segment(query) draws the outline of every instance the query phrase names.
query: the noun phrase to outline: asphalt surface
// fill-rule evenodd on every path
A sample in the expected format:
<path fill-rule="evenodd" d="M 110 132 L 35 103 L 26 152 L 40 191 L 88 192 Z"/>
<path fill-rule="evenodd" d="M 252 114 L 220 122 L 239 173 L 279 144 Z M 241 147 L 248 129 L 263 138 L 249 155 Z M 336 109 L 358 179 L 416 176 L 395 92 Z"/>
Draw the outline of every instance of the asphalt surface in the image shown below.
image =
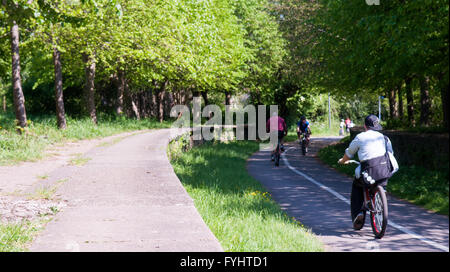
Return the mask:
<path fill-rule="evenodd" d="M 67 205 L 46 227 L 44 231 L 37 237 L 31 246 L 30 251 L 223 251 L 219 243 L 202 219 L 184 188 L 175 174 L 167 157 L 166 150 L 171 134 L 170 130 L 165 129 L 142 133 L 128 137 L 113 145 L 96 147 L 82 156 L 90 160 L 84 165 L 66 165 L 51 173 L 46 183 L 52 182 L 58 184 L 57 197 L 63 198 Z"/>
<path fill-rule="evenodd" d="M 248 161 L 247 168 L 250 175 L 260 181 L 272 195 L 273 199 L 278 202 L 282 209 L 312 230 L 324 242 L 326 251 L 403 251 L 412 252 L 435 251 L 449 251 L 449 217 L 442 215 L 436 214 L 402 200 L 397 199 L 388 193 L 389 223 L 385 236 L 381 239 L 375 239 L 367 215 L 364 228 L 359 231 L 353 230 L 350 214 L 350 207 L 349 203 L 352 179 L 321 163 L 316 157 L 316 153 L 320 148 L 338 140 L 337 138 L 312 138 L 309 153 L 305 156 L 301 155 L 301 150 L 298 143 L 285 144 L 286 150 L 282 156 L 279 168 L 270 160 L 270 151 L 257 151 Z"/>

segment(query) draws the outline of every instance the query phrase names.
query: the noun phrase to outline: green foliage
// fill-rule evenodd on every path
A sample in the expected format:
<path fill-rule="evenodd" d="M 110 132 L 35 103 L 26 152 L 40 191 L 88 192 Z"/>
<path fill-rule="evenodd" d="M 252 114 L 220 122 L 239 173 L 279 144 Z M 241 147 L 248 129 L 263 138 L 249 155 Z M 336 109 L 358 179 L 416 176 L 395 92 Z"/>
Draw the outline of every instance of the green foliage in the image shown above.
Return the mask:
<path fill-rule="evenodd" d="M 0 252 L 17 252 L 26 251 L 27 247 L 34 237 L 42 228 L 42 224 L 45 223 L 44 220 L 38 220 L 35 222 L 25 221 L 20 223 L 16 223 L 0 224 Z"/>
<path fill-rule="evenodd" d="M 176 160 L 180 158 L 184 152 L 187 152 L 190 148 L 190 133 L 186 133 L 171 141 L 168 147 L 167 153 L 168 155 L 169 160 Z"/>
<path fill-rule="evenodd" d="M 61 53 L 64 89 L 74 91 L 80 102 L 85 78 L 83 55 L 88 56 L 96 65 L 95 81 L 97 88 L 105 88 L 104 92 L 115 92 L 118 72 L 125 76 L 127 86 L 131 92 L 141 92 L 145 90 L 157 90 L 167 81 L 167 90 L 208 91 L 212 96 L 226 92 L 235 94 L 241 91 L 263 93 L 268 92 L 276 80 L 276 73 L 285 55 L 285 42 L 278 28 L 277 22 L 270 12 L 271 2 L 264 0 L 240 1 L 242 0 L 172 1 L 159 0 L 150 2 L 139 0 L 54 1 L 40 0 L 29 4 L 22 1 L 16 5 L 1 5 L 5 19 L 12 20 L 17 17 L 24 17 L 20 24 L 22 32 L 20 49 L 22 62 L 23 80 L 27 92 L 24 97 L 30 97 L 28 104 L 31 111 L 41 108 L 41 112 L 49 113 L 49 107 L 52 103 L 48 96 L 54 83 L 53 58 L 53 50 L 57 50 Z M 7 78 L 3 76 L 9 69 L 8 60 L 3 57 L 8 51 L 6 39 L 0 35 L 0 52 L 6 51 L 1 55 L 0 70 L 3 81 Z M 1 32 L 7 37 L 8 25 L 0 26 Z M 36 94 L 42 93 L 44 98 L 40 102 Z M 79 112 L 77 105 L 74 109 Z"/>
<path fill-rule="evenodd" d="M 327 110 L 323 95 L 330 93 L 334 102 L 332 112 L 334 118 L 350 117 L 356 121 L 369 113 L 376 113 L 376 97 L 398 86 L 402 88 L 405 77 L 413 77 L 414 101 L 420 101 L 417 80 L 426 76 L 430 81 L 429 94 L 431 98 L 432 124 L 440 124 L 443 118 L 441 93 L 448 92 L 448 3 L 443 0 L 432 1 L 428 0 L 395 2 L 385 1 L 379 6 L 368 6 L 365 1 L 323 0 L 318 1 L 302 0 L 227 0 L 145 1 L 141 0 L 21 1 L 3 1 L 0 7 L 0 73 L 2 84 L 0 92 L 6 93 L 10 67 L 9 28 L 12 21 L 18 21 L 21 32 L 21 58 L 27 108 L 33 113 L 37 108 L 48 114 L 53 103 L 50 98 L 54 82 L 52 55 L 55 48 L 61 53 L 64 91 L 68 91 L 70 114 L 79 114 L 83 105 L 82 89 L 86 79 L 82 55 L 88 56 L 96 65 L 95 83 L 99 110 L 111 111 L 116 99 L 118 75 L 124 75 L 128 91 L 137 93 L 147 91 L 157 92 L 165 85 L 167 91 L 206 92 L 213 98 L 222 97 L 223 93 L 251 93 L 251 102 L 257 104 L 279 104 L 282 116 L 294 118 L 302 114 L 318 120 L 323 119 Z M 416 119 L 421 112 L 416 104 Z"/>
<path fill-rule="evenodd" d="M 279 17 L 279 24 L 287 41 L 289 51 L 280 74 L 280 87 L 275 93 L 274 101 L 280 104 L 286 101 L 276 99 L 277 93 L 284 99 L 296 99 L 300 96 L 307 99 L 306 104 L 313 103 L 319 93 L 330 93 L 334 99 L 341 100 L 357 95 L 358 99 L 352 109 L 343 104 L 338 115 L 362 115 L 361 111 L 365 112 L 376 113 L 377 109 L 364 103 L 360 98 L 366 96 L 387 95 L 387 91 L 403 86 L 404 78 L 411 77 L 417 80 L 426 76 L 430 79 L 429 95 L 432 101 L 432 115 L 430 123 L 442 124 L 442 111 L 446 109 L 442 106 L 441 93 L 448 92 L 448 64 L 449 60 L 448 49 L 448 1 L 441 0 L 437 1 L 422 0 L 418 1 L 381 1 L 380 6 L 371 6 L 362 1 L 328 0 L 313 1 L 307 0 L 281 0 L 273 8 L 274 14 Z M 418 88 L 417 83 L 414 87 L 414 101 L 422 101 Z M 416 120 L 421 111 L 416 102 Z M 284 114 L 293 114 L 293 110 L 284 110 Z"/>

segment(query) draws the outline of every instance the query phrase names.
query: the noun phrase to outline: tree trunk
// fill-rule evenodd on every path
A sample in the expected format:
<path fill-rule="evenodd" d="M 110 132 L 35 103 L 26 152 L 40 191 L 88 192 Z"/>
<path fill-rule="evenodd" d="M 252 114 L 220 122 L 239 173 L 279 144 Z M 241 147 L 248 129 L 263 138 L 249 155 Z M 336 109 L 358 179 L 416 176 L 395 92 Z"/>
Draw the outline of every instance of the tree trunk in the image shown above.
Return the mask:
<path fill-rule="evenodd" d="M 157 119 L 158 119 L 158 114 L 159 108 L 157 108 L 159 104 L 158 103 L 158 92 L 155 90 L 157 90 L 156 88 L 152 90 L 151 99 L 151 105 L 152 103 L 151 111 L 151 116 Z"/>
<path fill-rule="evenodd" d="M 398 102 L 398 112 L 400 119 L 402 119 L 403 121 L 404 115 L 404 109 L 403 96 L 402 87 L 400 84 L 397 88 Z"/>
<path fill-rule="evenodd" d="M 138 108 L 139 104 L 136 104 L 136 102 L 134 98 L 135 95 L 134 95 L 130 93 L 130 98 L 132 109 L 133 112 L 137 120 L 140 120 L 140 113 Z"/>
<path fill-rule="evenodd" d="M 141 91 L 138 96 L 139 102 L 139 108 L 140 116 L 145 119 L 146 118 L 148 117 L 147 112 L 148 112 L 147 109 L 148 102 L 147 97 L 148 92 L 146 91 Z"/>
<path fill-rule="evenodd" d="M 3 95 L 2 97 L 3 103 L 2 108 L 4 113 L 5 112 L 6 112 L 7 109 L 6 104 L 6 95 Z"/>
<path fill-rule="evenodd" d="M 167 107 L 165 111 L 166 113 L 170 113 L 171 110 L 174 105 L 176 104 L 175 101 L 173 92 L 169 91 L 167 93 L 167 103 L 166 105 Z"/>
<path fill-rule="evenodd" d="M 420 120 L 421 125 L 428 126 L 429 126 L 431 122 L 430 118 L 431 114 L 431 101 L 429 91 L 429 81 L 430 81 L 429 77 L 425 76 L 420 79 L 420 99 L 421 99 L 420 103 L 421 107 Z"/>
<path fill-rule="evenodd" d="M 225 94 L 225 105 L 231 105 L 231 92 L 226 91 Z"/>
<path fill-rule="evenodd" d="M 158 93 L 158 107 L 159 109 L 158 114 L 158 118 L 160 122 L 163 122 L 164 118 L 164 104 L 165 92 L 168 82 L 169 81 L 165 81 L 162 85 Z"/>
<path fill-rule="evenodd" d="M 94 85 L 95 77 L 95 73 L 96 65 L 94 56 L 90 56 L 84 53 L 82 56 L 85 64 L 85 78 L 86 80 L 84 89 L 85 95 L 86 110 L 94 124 L 97 124 L 97 120 L 95 102 L 95 83 Z"/>
<path fill-rule="evenodd" d="M 198 91 L 192 91 L 193 97 L 199 97 L 200 96 L 200 92 Z"/>
<path fill-rule="evenodd" d="M 116 113 L 119 115 L 123 113 L 124 101 L 124 91 L 126 82 L 123 70 L 119 69 L 117 75 L 117 88 Z"/>
<path fill-rule="evenodd" d="M 14 20 L 11 29 L 11 42 L 12 64 L 12 82 L 14 102 L 15 113 L 17 122 L 19 126 L 23 128 L 27 126 L 27 119 L 25 105 L 25 100 L 22 89 L 21 80 L 21 69 L 20 65 L 19 44 L 19 28 L 17 23 Z"/>
<path fill-rule="evenodd" d="M 408 118 L 409 124 L 413 127 L 415 126 L 414 111 L 414 106 L 413 93 L 411 83 L 412 79 L 413 78 L 409 77 L 405 80 L 406 85 L 406 89 L 407 103 L 407 108 Z"/>
<path fill-rule="evenodd" d="M 448 131 L 449 128 L 448 111 L 449 87 L 449 83 L 448 78 L 443 78 L 449 74 L 441 73 L 438 79 L 439 79 L 440 82 L 446 82 L 440 85 L 440 91 L 442 104 L 443 116 L 443 123 L 445 127 Z"/>
<path fill-rule="evenodd" d="M 396 90 L 395 88 L 391 88 L 388 92 L 389 96 L 389 101 L 390 117 L 393 119 L 398 119 L 398 105 L 396 97 Z"/>
<path fill-rule="evenodd" d="M 208 105 L 209 105 L 209 103 L 207 91 L 203 91 L 202 93 L 201 91 L 201 94 L 204 100 L 205 106 Z"/>
<path fill-rule="evenodd" d="M 445 128 L 448 130 L 449 126 L 448 111 L 448 106 L 449 90 L 449 86 L 447 83 L 446 86 L 442 88 L 441 89 L 441 94 L 443 113 L 443 120 Z"/>
<path fill-rule="evenodd" d="M 128 84 L 126 78 L 124 77 L 125 78 L 124 83 L 124 92 L 126 97 L 128 101 L 128 106 L 131 107 L 131 110 L 136 119 L 140 120 L 140 114 L 138 108 L 134 99 L 134 95 L 130 92 Z"/>
<path fill-rule="evenodd" d="M 66 123 L 64 103 L 63 94 L 62 70 L 62 67 L 60 57 L 60 53 L 56 46 L 54 46 L 53 51 L 54 70 L 55 74 L 55 91 L 56 111 L 58 128 L 61 129 L 65 129 L 66 127 Z"/>

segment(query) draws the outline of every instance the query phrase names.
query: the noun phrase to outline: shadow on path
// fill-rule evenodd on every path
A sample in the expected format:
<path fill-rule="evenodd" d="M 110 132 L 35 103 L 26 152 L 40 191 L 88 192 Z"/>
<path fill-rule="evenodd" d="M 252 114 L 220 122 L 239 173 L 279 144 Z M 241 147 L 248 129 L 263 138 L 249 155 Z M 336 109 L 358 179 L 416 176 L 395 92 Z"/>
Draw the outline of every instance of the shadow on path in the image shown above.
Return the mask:
<path fill-rule="evenodd" d="M 272 196 L 287 213 L 297 219 L 319 236 L 325 244 L 328 251 L 443 251 L 389 225 L 383 239 L 375 239 L 367 216 L 365 226 L 361 231 L 353 231 L 349 204 L 289 169 L 282 160 L 277 168 L 270 160 L 270 151 L 257 151 L 248 161 L 247 167 L 249 174 L 258 180 L 265 186 Z M 316 153 L 321 147 L 339 140 L 338 138 L 312 138 L 309 153 L 305 156 L 301 155 L 301 150 L 298 143 L 287 143 L 284 155 L 292 167 L 341 195 L 349 201 L 351 188 L 351 178 L 334 170 L 320 162 L 316 157 Z M 449 238 L 448 217 L 432 213 L 422 208 L 388 195 L 389 211 L 389 218 L 397 224 L 402 226 L 426 239 L 448 248 Z"/>

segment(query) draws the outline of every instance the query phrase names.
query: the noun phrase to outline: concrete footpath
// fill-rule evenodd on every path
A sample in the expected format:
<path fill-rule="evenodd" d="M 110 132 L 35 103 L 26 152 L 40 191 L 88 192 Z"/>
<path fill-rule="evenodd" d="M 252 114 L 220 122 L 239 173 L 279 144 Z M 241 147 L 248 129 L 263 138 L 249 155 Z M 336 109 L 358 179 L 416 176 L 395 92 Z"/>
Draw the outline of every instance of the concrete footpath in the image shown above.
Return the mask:
<path fill-rule="evenodd" d="M 46 182 L 64 181 L 59 183 L 57 194 L 68 204 L 46 227 L 44 231 L 36 238 L 31 247 L 30 251 L 223 251 L 218 241 L 206 225 L 194 206 L 193 202 L 176 176 L 166 155 L 166 150 L 171 132 L 168 128 L 133 135 L 111 145 L 97 147 L 82 155 L 87 162 L 83 165 L 66 165 L 52 172 Z"/>

